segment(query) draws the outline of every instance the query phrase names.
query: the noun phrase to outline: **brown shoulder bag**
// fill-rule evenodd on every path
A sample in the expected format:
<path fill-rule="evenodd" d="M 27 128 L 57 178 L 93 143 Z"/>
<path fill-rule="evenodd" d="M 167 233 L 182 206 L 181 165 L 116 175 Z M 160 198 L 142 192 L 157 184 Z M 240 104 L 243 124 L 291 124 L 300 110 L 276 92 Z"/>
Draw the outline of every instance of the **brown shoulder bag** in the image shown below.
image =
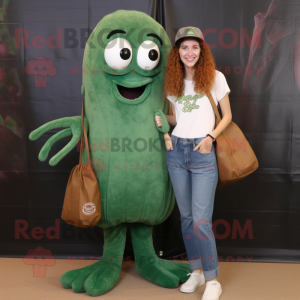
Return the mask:
<path fill-rule="evenodd" d="M 62 213 L 61 218 L 67 223 L 78 227 L 87 228 L 93 227 L 97 224 L 101 217 L 100 195 L 100 191 L 96 176 L 91 166 L 88 141 L 84 120 L 84 97 L 83 97 L 81 117 L 81 122 L 82 130 L 81 134 L 80 155 L 79 164 L 74 167 L 71 172 L 66 189 Z M 82 164 L 82 154 L 84 146 L 83 139 L 85 142 L 88 160 L 88 164 Z"/>
<path fill-rule="evenodd" d="M 259 167 L 258 161 L 254 152 L 241 130 L 234 122 L 231 122 L 217 137 L 215 141 L 216 145 L 215 149 L 218 166 L 219 182 L 218 180 L 217 188 L 223 187 L 240 180 L 255 171 Z M 208 97 L 214 110 L 216 116 L 215 129 L 220 122 L 221 118 L 218 109 L 210 93 L 209 92 Z"/>

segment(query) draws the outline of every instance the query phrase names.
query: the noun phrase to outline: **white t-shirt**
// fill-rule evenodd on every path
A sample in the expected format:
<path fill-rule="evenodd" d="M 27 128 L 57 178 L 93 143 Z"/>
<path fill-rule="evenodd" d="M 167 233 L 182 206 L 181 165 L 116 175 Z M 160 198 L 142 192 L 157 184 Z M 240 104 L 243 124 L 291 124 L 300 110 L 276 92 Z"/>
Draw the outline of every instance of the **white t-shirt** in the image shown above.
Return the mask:
<path fill-rule="evenodd" d="M 171 96 L 167 96 L 167 99 L 172 102 L 175 107 L 177 125 L 171 134 L 183 138 L 195 138 L 204 137 L 212 132 L 215 126 L 215 114 L 212 106 L 207 96 L 202 94 L 194 93 L 194 81 L 184 80 L 185 89 L 183 94 L 181 97 Z M 225 96 L 227 92 L 230 92 L 225 76 L 220 71 L 216 70 L 216 74 L 215 83 L 213 89 L 211 90 L 211 94 L 216 104 Z"/>

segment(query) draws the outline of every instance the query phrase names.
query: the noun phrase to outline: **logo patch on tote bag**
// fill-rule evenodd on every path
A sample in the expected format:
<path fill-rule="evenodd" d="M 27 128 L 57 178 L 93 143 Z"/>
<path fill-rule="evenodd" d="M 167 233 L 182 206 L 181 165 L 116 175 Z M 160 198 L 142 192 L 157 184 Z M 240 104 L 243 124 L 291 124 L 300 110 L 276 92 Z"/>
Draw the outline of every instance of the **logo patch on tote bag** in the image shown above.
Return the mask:
<path fill-rule="evenodd" d="M 82 210 L 82 212 L 86 215 L 93 215 L 96 211 L 96 205 L 94 203 L 90 202 L 89 202 L 85 204 L 84 203 Z"/>

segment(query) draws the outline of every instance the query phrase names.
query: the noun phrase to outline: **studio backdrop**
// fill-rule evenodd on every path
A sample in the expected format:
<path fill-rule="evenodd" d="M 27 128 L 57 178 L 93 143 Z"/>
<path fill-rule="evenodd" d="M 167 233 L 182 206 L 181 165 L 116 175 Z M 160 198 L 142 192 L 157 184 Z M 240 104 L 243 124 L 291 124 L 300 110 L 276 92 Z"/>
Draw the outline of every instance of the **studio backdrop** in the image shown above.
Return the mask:
<path fill-rule="evenodd" d="M 180 27 L 195 26 L 201 29 L 216 61 L 216 68 L 224 74 L 231 90 L 229 96 L 234 122 L 241 128 L 257 156 L 260 166 L 254 173 L 241 181 L 216 191 L 213 220 L 213 226 L 220 261 L 280 261 L 299 262 L 300 256 L 300 0 L 125 0 L 71 0 L 0 0 L 0 241 L 0 257 L 25 257 L 30 252 L 49 253 L 56 258 L 97 258 L 102 255 L 103 232 L 101 228 L 82 229 L 67 224 L 60 219 L 66 185 L 72 168 L 78 163 L 79 153 L 76 147 L 55 167 L 48 166 L 49 159 L 68 143 L 69 138 L 62 139 L 52 147 L 47 161 L 40 162 L 37 155 L 44 144 L 57 130 L 50 131 L 34 142 L 28 139 L 29 133 L 49 121 L 64 117 L 81 115 L 81 103 L 82 64 L 84 49 L 88 36 L 100 20 L 106 15 L 120 9 L 143 11 L 153 17 L 165 28 L 173 45 L 176 32 Z M 163 223 L 154 227 L 153 236 L 157 254 L 165 258 L 187 259 L 182 237 L 179 211 L 176 205 L 170 217 Z M 128 238 L 124 257 L 133 257 L 131 242 Z"/>

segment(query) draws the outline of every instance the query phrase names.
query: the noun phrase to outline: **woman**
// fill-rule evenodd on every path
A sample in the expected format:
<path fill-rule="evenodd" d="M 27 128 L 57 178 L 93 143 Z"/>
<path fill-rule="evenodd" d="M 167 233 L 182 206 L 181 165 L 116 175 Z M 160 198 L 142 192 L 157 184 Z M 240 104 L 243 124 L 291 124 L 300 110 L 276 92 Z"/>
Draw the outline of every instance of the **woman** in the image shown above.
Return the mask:
<path fill-rule="evenodd" d="M 175 39 L 175 45 L 171 50 L 168 57 L 164 89 L 165 95 L 170 102 L 170 115 L 165 115 L 169 125 L 176 126 L 172 133 L 171 138 L 168 133 L 164 135 L 167 153 L 167 166 L 173 186 L 181 217 L 181 224 L 183 237 L 190 265 L 193 270 L 188 280 L 180 288 L 181 292 L 190 293 L 195 291 L 197 287 L 206 283 L 206 288 L 201 300 L 218 300 L 222 292 L 221 286 L 217 279 L 219 274 L 218 259 L 215 240 L 212 230 L 212 217 L 215 192 L 218 180 L 218 172 L 214 142 L 216 138 L 228 125 L 232 118 L 228 94 L 230 90 L 223 74 L 215 69 L 215 63 L 209 48 L 204 42 L 204 36 L 198 27 L 183 27 L 177 33 Z M 220 103 L 223 117 L 215 130 L 215 115 L 211 103 L 206 95 L 210 92 L 216 104 Z M 155 120 L 158 127 L 162 126 L 162 118 L 156 115 Z"/>

